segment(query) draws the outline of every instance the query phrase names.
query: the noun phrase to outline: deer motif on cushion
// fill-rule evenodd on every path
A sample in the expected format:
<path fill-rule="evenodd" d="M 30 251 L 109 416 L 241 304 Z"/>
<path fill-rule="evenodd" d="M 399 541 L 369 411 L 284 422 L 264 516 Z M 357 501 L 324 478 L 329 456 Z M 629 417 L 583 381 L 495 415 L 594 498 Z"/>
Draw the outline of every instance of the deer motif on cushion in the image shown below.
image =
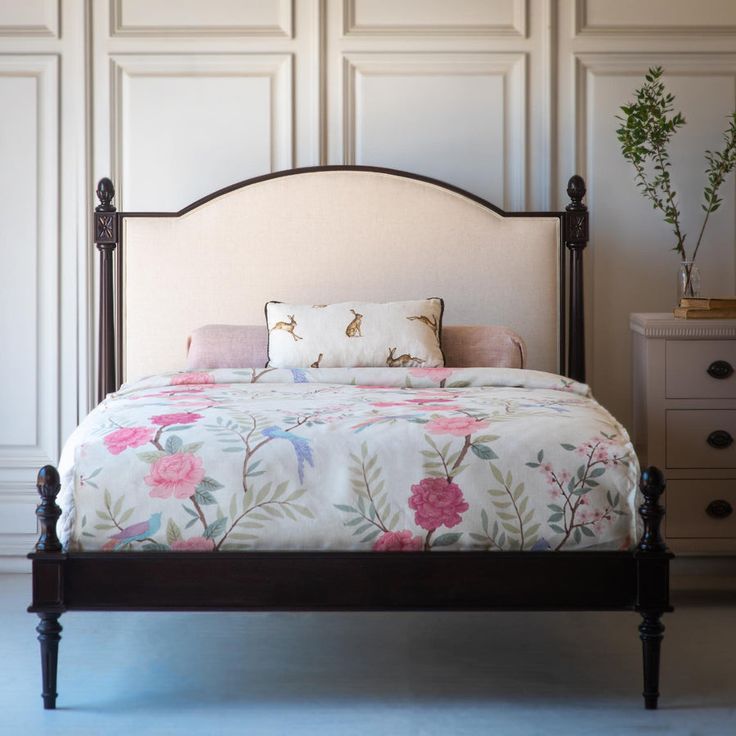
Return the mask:
<path fill-rule="evenodd" d="M 403 354 L 397 357 L 395 355 L 396 347 L 388 348 L 389 352 L 386 362 L 386 365 L 390 367 L 417 367 L 424 363 L 424 360 L 413 356 L 409 354 Z"/>
<path fill-rule="evenodd" d="M 271 331 L 281 330 L 290 334 L 295 342 L 304 339 L 295 333 L 295 328 L 297 327 L 297 323 L 295 320 L 294 315 L 287 315 L 289 322 L 280 321 L 275 323 L 275 324 L 271 329 Z"/>
<path fill-rule="evenodd" d="M 361 325 L 363 316 L 362 314 L 358 313 L 353 309 L 350 310 L 354 316 L 353 320 L 349 323 L 345 331 L 347 337 L 362 337 Z"/>

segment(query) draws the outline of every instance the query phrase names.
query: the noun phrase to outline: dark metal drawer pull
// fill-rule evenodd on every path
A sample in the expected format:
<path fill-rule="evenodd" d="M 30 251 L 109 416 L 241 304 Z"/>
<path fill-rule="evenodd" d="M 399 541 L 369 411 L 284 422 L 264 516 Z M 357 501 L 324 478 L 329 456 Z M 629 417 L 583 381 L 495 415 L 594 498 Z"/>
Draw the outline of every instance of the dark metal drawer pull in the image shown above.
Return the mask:
<path fill-rule="evenodd" d="M 716 519 L 722 519 L 731 515 L 733 511 L 732 505 L 727 500 L 719 499 L 709 503 L 705 510 L 707 515 Z"/>
<path fill-rule="evenodd" d="M 716 449 L 725 449 L 732 445 L 734 441 L 733 438 L 729 432 L 724 430 L 715 430 L 708 435 L 706 442 L 712 447 Z"/>
<path fill-rule="evenodd" d="M 734 373 L 734 369 L 728 361 L 722 360 L 717 360 L 712 362 L 707 369 L 707 373 L 712 377 L 716 379 L 725 379 L 729 377 Z"/>

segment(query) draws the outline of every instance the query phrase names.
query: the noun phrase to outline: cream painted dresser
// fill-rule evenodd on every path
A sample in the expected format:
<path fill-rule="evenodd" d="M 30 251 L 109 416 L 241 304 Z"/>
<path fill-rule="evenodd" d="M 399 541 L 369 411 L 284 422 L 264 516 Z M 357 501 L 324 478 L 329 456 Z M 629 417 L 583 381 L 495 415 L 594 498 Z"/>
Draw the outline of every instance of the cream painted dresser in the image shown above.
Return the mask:
<path fill-rule="evenodd" d="M 669 313 L 635 313 L 630 316 L 633 345 L 633 441 L 642 465 L 656 465 L 664 471 L 667 479 L 665 529 L 668 543 L 675 552 L 699 554 L 736 553 L 736 320 L 677 320 Z"/>

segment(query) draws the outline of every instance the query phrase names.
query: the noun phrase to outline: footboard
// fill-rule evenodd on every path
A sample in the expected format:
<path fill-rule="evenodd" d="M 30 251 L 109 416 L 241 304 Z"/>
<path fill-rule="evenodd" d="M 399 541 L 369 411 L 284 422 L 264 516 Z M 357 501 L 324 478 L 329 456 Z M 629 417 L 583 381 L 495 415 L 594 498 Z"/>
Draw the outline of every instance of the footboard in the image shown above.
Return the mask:
<path fill-rule="evenodd" d="M 639 629 L 643 647 L 645 706 L 657 708 L 660 646 L 664 629 L 660 620 L 663 613 L 672 609 L 669 603 L 669 553 L 659 533 L 664 510 L 658 501 L 665 487 L 661 472 L 649 467 L 642 475 L 641 489 L 646 500 L 640 509 L 645 531 L 634 552 L 434 552 L 430 553 L 246 552 L 203 553 L 169 552 L 110 552 L 64 553 L 55 530 L 60 511 L 55 501 L 60 488 L 58 472 L 50 465 L 40 471 L 37 485 L 42 500 L 37 510 L 41 533 L 35 552 L 28 556 L 33 560 L 33 602 L 29 609 L 41 618 L 38 629 L 42 658 L 44 708 L 55 708 L 58 646 L 61 632 L 59 617 L 64 611 L 107 610 L 275 611 L 384 610 L 634 610 L 644 617 Z"/>

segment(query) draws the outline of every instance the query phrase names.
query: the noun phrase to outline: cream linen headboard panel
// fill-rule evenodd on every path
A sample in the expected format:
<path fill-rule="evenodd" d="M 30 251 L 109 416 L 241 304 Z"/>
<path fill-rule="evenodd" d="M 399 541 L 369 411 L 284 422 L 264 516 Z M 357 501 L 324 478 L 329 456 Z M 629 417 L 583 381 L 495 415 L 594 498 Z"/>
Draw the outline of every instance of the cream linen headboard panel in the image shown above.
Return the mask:
<path fill-rule="evenodd" d="M 187 337 L 193 329 L 210 323 L 259 324 L 264 321 L 264 303 L 269 300 L 311 303 L 346 301 L 388 301 L 440 296 L 445 300 L 444 324 L 500 324 L 516 329 L 527 342 L 530 368 L 558 371 L 559 309 L 559 218 L 503 217 L 464 196 L 428 182 L 377 172 L 332 170 L 284 176 L 255 183 L 219 196 L 179 217 L 124 217 L 122 234 L 123 276 L 123 380 L 184 368 Z"/>

